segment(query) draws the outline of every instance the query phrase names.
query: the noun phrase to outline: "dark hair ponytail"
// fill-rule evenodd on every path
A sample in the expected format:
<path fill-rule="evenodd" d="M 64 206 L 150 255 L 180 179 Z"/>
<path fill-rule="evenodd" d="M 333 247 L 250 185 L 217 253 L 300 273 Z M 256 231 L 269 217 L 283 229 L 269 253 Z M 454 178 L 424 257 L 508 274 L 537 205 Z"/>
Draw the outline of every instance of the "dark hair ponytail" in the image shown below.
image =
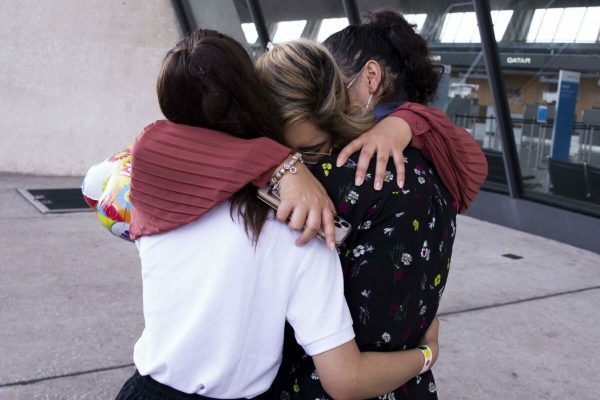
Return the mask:
<path fill-rule="evenodd" d="M 246 139 L 268 136 L 281 143 L 281 123 L 278 115 L 272 111 L 276 108 L 265 89 L 260 84 L 251 59 L 242 46 L 230 37 L 215 31 L 199 29 L 191 33 L 168 52 L 163 62 L 157 85 L 157 92 L 160 107 L 166 118 L 175 123 L 208 128 L 221 131 L 240 138 Z M 256 196 L 256 189 L 249 184 L 231 197 L 232 215 L 235 209 L 243 219 L 246 232 L 256 243 L 270 210 Z"/>
<path fill-rule="evenodd" d="M 433 66 L 428 56 L 428 50 L 426 40 L 414 31 L 414 27 L 399 13 L 387 10 L 368 14 L 366 23 L 356 26 L 350 26 L 332 35 L 323 42 L 333 55 L 338 65 L 345 75 L 350 76 L 358 73 L 367 61 L 372 60 L 378 61 L 384 69 L 384 93 L 380 102 L 395 101 L 408 101 L 426 104 L 433 100 L 436 92 L 442 70 L 440 66 Z"/>

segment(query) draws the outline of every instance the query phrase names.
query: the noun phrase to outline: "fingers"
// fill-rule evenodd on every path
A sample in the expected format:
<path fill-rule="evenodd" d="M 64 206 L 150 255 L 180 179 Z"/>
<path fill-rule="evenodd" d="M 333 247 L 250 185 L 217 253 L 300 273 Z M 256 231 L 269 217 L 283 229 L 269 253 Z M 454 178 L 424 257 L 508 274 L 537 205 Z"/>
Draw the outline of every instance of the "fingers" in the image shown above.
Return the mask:
<path fill-rule="evenodd" d="M 336 166 L 339 167 L 343 166 L 351 155 L 359 150 L 363 147 L 363 138 L 359 137 L 348 144 L 343 148 L 339 154 L 337 159 Z"/>
<path fill-rule="evenodd" d="M 322 218 L 323 230 L 325 235 L 325 239 L 328 247 L 333 251 L 336 247 L 335 236 L 335 224 L 333 214 L 330 210 L 325 209 L 322 214 Z"/>
<path fill-rule="evenodd" d="M 361 150 L 357 165 L 357 169 L 355 177 L 355 186 L 360 186 L 364 181 L 366 176 L 370 161 L 375 151 L 375 147 L 369 147 L 365 146 Z"/>
<path fill-rule="evenodd" d="M 389 158 L 389 153 L 378 152 L 377 154 L 376 169 L 374 186 L 375 190 L 381 190 L 383 185 L 384 178 L 387 167 L 387 165 Z"/>
<path fill-rule="evenodd" d="M 309 209 L 302 207 L 298 206 L 293 209 L 288 225 L 291 229 L 300 231 L 304 228 L 308 215 Z M 319 223 L 320 226 L 320 220 Z"/>
<path fill-rule="evenodd" d="M 334 214 L 336 213 L 336 209 L 335 205 L 331 199 L 327 196 L 326 197 L 328 201 L 328 204 L 333 215 Z"/>
<path fill-rule="evenodd" d="M 293 209 L 293 204 L 289 201 L 284 200 L 286 199 L 281 199 L 281 201 L 277 209 L 276 217 L 278 221 L 282 222 L 286 222 L 290 217 Z"/>
<path fill-rule="evenodd" d="M 402 152 L 397 150 L 393 150 L 392 154 L 394 161 L 396 172 L 396 180 L 399 187 L 403 188 L 405 181 L 405 168 L 404 157 Z"/>
<path fill-rule="evenodd" d="M 302 245 L 307 243 L 316 236 L 319 231 L 321 224 L 321 213 L 312 209 L 308 214 L 308 217 L 304 226 L 304 230 L 302 234 L 296 241 L 296 245 Z M 294 229 L 296 229 L 294 225 Z M 290 224 L 291 227 L 291 221 Z"/>

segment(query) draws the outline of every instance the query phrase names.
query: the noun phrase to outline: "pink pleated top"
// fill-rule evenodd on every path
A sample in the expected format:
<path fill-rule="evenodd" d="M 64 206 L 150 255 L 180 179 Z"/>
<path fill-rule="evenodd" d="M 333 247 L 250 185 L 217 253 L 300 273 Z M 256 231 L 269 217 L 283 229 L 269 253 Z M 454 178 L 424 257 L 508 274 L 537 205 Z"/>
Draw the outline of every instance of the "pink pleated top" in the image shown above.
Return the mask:
<path fill-rule="evenodd" d="M 132 151 L 131 178 L 131 198 L 133 209 L 131 218 L 130 237 L 135 240 L 140 237 L 168 231 L 184 225 L 200 217 L 229 198 L 247 184 L 252 184 L 259 187 L 267 184 L 274 171 L 290 153 L 290 149 L 266 137 L 245 140 L 233 137 L 225 133 L 204 128 L 172 123 L 166 120 L 159 120 L 147 126 L 137 138 Z"/>

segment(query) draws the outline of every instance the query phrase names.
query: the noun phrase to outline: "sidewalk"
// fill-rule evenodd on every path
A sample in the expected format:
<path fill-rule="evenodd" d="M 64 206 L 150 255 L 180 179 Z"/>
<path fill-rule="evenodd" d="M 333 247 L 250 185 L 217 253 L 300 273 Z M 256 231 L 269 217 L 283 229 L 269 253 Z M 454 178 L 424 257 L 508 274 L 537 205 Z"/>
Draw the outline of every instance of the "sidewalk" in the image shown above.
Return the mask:
<path fill-rule="evenodd" d="M 122 384 L 132 373 L 132 348 L 143 328 L 139 263 L 135 246 L 113 237 L 101 227 L 91 212 L 44 216 L 18 194 L 16 188 L 78 187 L 80 178 L 53 178 L 0 174 L 0 240 L 2 285 L 0 296 L 0 399 L 113 399 Z M 441 358 L 434 368 L 440 399 L 564 399 L 591 400 L 599 398 L 596 380 L 600 372 L 600 255 L 556 242 L 466 217 L 459 217 L 450 277 L 441 308 Z M 504 254 L 518 255 L 521 259 L 505 258 Z"/>

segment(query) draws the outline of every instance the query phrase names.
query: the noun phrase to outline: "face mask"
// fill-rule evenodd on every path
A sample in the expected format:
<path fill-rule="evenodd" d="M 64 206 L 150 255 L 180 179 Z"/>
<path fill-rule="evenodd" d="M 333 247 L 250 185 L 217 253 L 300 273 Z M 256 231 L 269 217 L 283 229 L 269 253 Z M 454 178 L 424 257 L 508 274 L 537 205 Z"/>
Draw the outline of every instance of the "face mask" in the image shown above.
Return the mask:
<path fill-rule="evenodd" d="M 361 69 L 355 76 L 355 77 L 351 79 L 351 81 L 347 84 L 346 89 L 349 90 L 350 88 L 361 74 L 363 71 L 366 65 L 366 63 Z"/>

